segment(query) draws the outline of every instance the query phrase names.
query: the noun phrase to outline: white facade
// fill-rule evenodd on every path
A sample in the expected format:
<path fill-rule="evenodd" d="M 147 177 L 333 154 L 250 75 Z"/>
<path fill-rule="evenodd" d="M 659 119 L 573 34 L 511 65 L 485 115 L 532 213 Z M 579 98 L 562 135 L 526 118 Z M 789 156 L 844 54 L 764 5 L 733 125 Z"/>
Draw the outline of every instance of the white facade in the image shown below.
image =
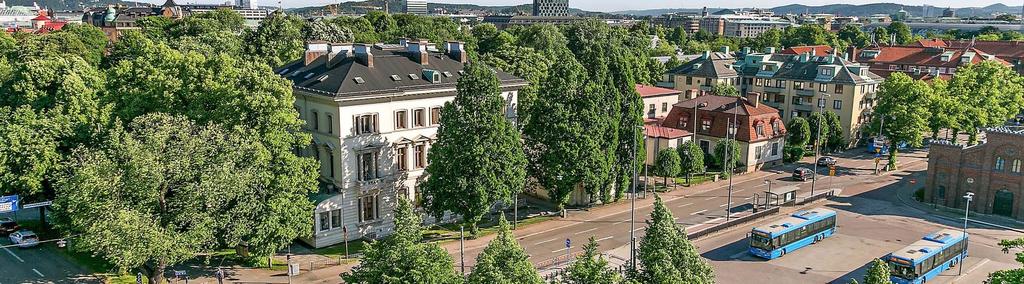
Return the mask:
<path fill-rule="evenodd" d="M 411 14 L 425 15 L 428 14 L 428 4 L 426 0 L 406 0 L 406 4 L 405 9 L 406 13 Z"/>
<path fill-rule="evenodd" d="M 336 190 L 320 198 L 315 211 L 314 236 L 306 241 L 317 248 L 344 242 L 346 228 L 348 241 L 365 237 L 370 239 L 388 235 L 392 229 L 391 214 L 396 203 L 395 196 L 401 195 L 418 202 L 417 185 L 428 163 L 427 154 L 437 135 L 440 109 L 445 103 L 453 100 L 456 89 L 429 90 L 359 98 L 332 98 L 296 91 L 296 107 L 307 128 L 314 136 L 314 146 L 304 154 L 319 157 L 321 177 Z M 509 117 L 514 117 L 514 105 L 517 99 L 517 91 L 503 91 L 502 96 L 508 100 Z"/>

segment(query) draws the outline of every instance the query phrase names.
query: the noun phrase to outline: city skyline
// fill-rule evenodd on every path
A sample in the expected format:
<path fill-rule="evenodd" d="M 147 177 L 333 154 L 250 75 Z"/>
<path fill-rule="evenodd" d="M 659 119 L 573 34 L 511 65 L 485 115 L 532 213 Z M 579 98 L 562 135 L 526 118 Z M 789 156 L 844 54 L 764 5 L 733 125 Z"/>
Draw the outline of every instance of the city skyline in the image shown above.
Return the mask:
<path fill-rule="evenodd" d="M 633 10 L 662 9 L 694 9 L 703 7 L 726 8 L 751 8 L 749 1 L 734 0 L 689 2 L 682 4 L 678 1 L 666 0 L 649 0 L 637 2 L 629 2 L 606 0 L 589 0 L 585 1 L 579 0 L 574 1 L 570 0 L 570 7 L 589 11 L 610 12 Z M 983 7 L 995 4 L 1002 4 L 1010 6 L 1019 6 L 1015 4 L 1008 4 L 1003 1 L 993 1 L 987 0 L 966 2 L 946 0 L 940 1 L 914 0 L 908 0 L 898 4 L 910 6 L 928 5 L 934 7 L 943 7 L 962 8 Z M 865 1 L 861 0 L 841 1 L 836 0 L 820 1 L 802 1 L 768 0 L 759 2 L 757 8 L 769 8 L 794 4 L 813 6 L 819 6 L 835 4 L 844 4 L 859 5 L 877 3 L 894 3 L 898 1 Z M 528 4 L 532 3 L 532 0 L 430 0 L 429 3 L 461 4 L 472 4 L 484 6 L 510 6 Z M 285 8 L 295 8 L 326 5 L 341 2 L 355 2 L 357 1 L 305 0 L 262 1 L 260 5 L 273 6 L 281 5 Z M 181 4 L 191 3 L 212 4 L 224 3 L 224 1 L 212 0 L 191 0 L 181 2 Z M 143 2 L 162 4 L 164 0 L 144 0 Z"/>

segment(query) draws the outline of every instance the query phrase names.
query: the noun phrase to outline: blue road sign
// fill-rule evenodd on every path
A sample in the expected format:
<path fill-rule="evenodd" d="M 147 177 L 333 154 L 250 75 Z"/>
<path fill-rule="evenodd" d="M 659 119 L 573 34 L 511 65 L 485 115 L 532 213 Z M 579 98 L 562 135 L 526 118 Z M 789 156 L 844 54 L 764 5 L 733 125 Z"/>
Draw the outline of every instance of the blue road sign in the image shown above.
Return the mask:
<path fill-rule="evenodd" d="M 4 213 L 17 211 L 19 208 L 19 203 L 18 205 L 19 200 L 18 195 L 12 195 L 8 196 L 0 196 L 0 213 Z"/>
<path fill-rule="evenodd" d="M 571 240 L 567 238 L 565 242 L 565 244 L 567 248 L 571 247 Z"/>

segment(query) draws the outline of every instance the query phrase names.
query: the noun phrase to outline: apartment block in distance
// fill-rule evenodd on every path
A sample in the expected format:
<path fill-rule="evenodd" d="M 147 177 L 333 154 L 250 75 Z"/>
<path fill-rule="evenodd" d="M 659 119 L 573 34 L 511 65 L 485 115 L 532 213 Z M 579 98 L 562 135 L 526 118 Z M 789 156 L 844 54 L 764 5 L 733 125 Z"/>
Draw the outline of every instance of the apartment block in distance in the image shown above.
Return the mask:
<path fill-rule="evenodd" d="M 774 48 L 767 48 L 762 54 L 746 48 L 733 54 L 724 47 L 721 53 L 705 52 L 705 56 L 686 63 L 668 72 L 667 77 L 676 89 L 684 91 L 684 98 L 706 93 L 716 84 L 731 84 L 737 87 L 741 93 L 760 92 L 762 102 L 778 110 L 786 123 L 796 117 L 808 118 L 813 112 L 832 111 L 839 115 L 844 131 L 844 140 L 851 146 L 856 145 L 861 137 L 861 127 L 870 121 L 871 111 L 874 105 L 876 91 L 883 78 L 869 71 L 867 66 L 852 62 L 834 54 L 816 54 L 817 49 L 811 48 L 806 52 L 798 54 L 777 53 Z"/>
<path fill-rule="evenodd" d="M 533 16 L 544 17 L 569 17 L 569 0 L 533 0 Z"/>
<path fill-rule="evenodd" d="M 314 234 L 303 240 L 315 247 L 323 247 L 349 240 L 378 238 L 390 234 L 393 228 L 392 212 L 399 195 L 414 201 L 419 198 L 417 186 L 423 177 L 423 171 L 429 165 L 428 154 L 437 136 L 442 105 L 454 99 L 457 84 L 468 58 L 464 43 L 448 42 L 443 54 L 426 41 L 401 40 L 399 44 L 344 44 L 321 42 L 308 43 L 304 58 L 276 69 L 277 74 L 293 82 L 296 109 L 306 124 L 304 128 L 313 138 L 309 147 L 300 151 L 301 155 L 316 158 L 320 163 L 321 191 L 312 198 L 316 206 L 311 214 L 315 221 Z M 518 90 L 528 83 L 524 80 L 496 70 L 501 85 L 502 97 L 507 99 L 506 116 L 514 120 Z"/>
<path fill-rule="evenodd" d="M 409 14 L 425 15 L 428 14 L 428 4 L 426 0 L 406 0 L 405 7 L 405 12 Z"/>

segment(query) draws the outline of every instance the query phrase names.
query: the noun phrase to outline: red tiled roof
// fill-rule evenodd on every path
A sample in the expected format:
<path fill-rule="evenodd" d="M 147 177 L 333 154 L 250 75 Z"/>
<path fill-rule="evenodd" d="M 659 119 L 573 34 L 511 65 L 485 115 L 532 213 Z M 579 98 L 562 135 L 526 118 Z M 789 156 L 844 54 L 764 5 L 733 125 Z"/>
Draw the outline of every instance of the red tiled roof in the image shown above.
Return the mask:
<path fill-rule="evenodd" d="M 635 84 L 635 88 L 641 97 L 652 97 L 670 95 L 678 95 L 682 93 L 682 91 L 671 89 L 657 87 L 651 86 L 647 86 L 639 84 Z"/>
<path fill-rule="evenodd" d="M 960 57 L 966 52 L 973 52 L 976 54 L 970 63 L 978 63 L 985 60 L 986 52 L 972 48 L 963 49 L 914 46 L 884 46 L 876 48 L 861 51 L 861 55 L 865 51 L 880 51 L 876 57 L 872 58 L 857 57 L 859 61 L 867 63 L 880 63 L 923 66 L 938 67 L 950 67 L 955 68 L 961 65 Z M 942 54 L 949 51 L 953 52 L 948 61 L 942 61 Z M 1004 64 L 1009 65 L 1006 61 L 996 58 L 999 61 Z"/>
<path fill-rule="evenodd" d="M 657 125 L 648 124 L 644 126 L 645 130 L 646 136 L 654 138 L 659 138 L 674 139 L 693 135 L 689 131 L 668 127 Z"/>
<path fill-rule="evenodd" d="M 796 55 L 811 52 L 816 55 L 824 55 L 833 53 L 833 48 L 829 46 L 825 45 L 816 45 L 814 46 L 799 46 L 791 47 L 786 49 L 781 52 L 783 54 L 791 54 Z"/>
<path fill-rule="evenodd" d="M 946 41 L 947 45 L 954 48 L 959 48 L 972 47 L 976 49 L 1003 59 L 1018 58 L 1024 58 L 1024 42 L 1018 41 L 976 41 L 972 42 L 968 40 L 960 40 L 958 41 Z"/>
<path fill-rule="evenodd" d="M 740 129 L 737 135 L 737 139 L 744 142 L 761 141 L 782 137 L 787 133 L 778 111 L 774 108 L 758 102 L 756 103 L 743 98 L 708 95 L 703 95 L 693 99 L 680 102 L 675 104 L 670 112 L 664 119 L 661 126 L 687 131 L 695 126 L 692 122 L 694 104 L 708 104 L 698 109 L 698 121 L 712 121 L 710 130 L 699 130 L 700 134 L 716 137 L 725 137 L 727 130 L 725 125 L 735 117 L 740 121 Z M 763 125 L 765 135 L 757 135 L 756 125 Z M 773 128 L 778 125 L 778 129 Z"/>
<path fill-rule="evenodd" d="M 917 42 L 911 45 L 917 46 L 928 47 L 947 47 L 947 45 L 945 41 L 941 39 L 922 39 Z"/>

